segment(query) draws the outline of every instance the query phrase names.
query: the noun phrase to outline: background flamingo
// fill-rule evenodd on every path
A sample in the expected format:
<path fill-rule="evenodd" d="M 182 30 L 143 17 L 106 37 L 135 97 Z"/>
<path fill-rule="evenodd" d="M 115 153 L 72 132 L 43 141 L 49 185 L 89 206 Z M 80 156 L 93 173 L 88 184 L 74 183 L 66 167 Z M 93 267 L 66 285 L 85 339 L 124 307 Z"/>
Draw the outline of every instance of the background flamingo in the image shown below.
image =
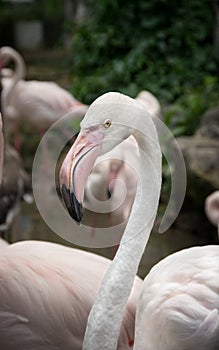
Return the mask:
<path fill-rule="evenodd" d="M 63 197 L 69 212 L 76 221 L 80 222 L 82 217 L 82 202 L 85 184 L 87 178 L 97 156 L 105 153 L 118 144 L 118 135 L 122 140 L 132 133 L 143 151 L 140 156 L 141 165 L 140 176 L 142 185 L 139 181 L 136 197 L 129 220 L 116 255 L 105 275 L 96 300 L 89 316 L 88 323 L 83 345 L 83 350 L 102 349 L 111 350 L 116 349 L 120 326 L 128 297 L 143 253 L 155 219 L 160 192 L 161 180 L 161 154 L 158 138 L 154 124 L 150 117 L 143 117 L 147 111 L 138 103 L 129 97 L 116 93 L 107 93 L 96 100 L 90 107 L 81 125 L 81 131 L 75 143 L 65 158 L 61 170 L 61 186 Z M 206 246 L 204 247 L 195 247 L 170 255 L 154 267 L 144 281 L 137 309 L 134 349 L 167 350 L 183 349 L 194 350 L 218 349 L 219 339 L 219 246 Z M 121 127 L 127 123 L 127 128 Z M 112 136 L 117 134 L 117 139 Z M 69 172 L 73 177 L 68 177 Z"/>
<path fill-rule="evenodd" d="M 25 76 L 25 64 L 23 58 L 17 51 L 10 47 L 5 46 L 0 49 L 0 67 L 6 67 L 12 60 L 15 67 L 12 78 L 4 78 L 7 80 L 3 82 L 2 103 L 2 112 L 6 119 L 10 132 L 11 128 L 10 124 L 17 125 L 21 121 L 28 125 L 29 124 L 42 131 L 48 128 L 63 115 L 73 110 L 74 110 L 77 117 L 83 117 L 88 107 L 76 100 L 70 93 L 53 82 L 31 81 L 27 81 L 23 80 Z"/>

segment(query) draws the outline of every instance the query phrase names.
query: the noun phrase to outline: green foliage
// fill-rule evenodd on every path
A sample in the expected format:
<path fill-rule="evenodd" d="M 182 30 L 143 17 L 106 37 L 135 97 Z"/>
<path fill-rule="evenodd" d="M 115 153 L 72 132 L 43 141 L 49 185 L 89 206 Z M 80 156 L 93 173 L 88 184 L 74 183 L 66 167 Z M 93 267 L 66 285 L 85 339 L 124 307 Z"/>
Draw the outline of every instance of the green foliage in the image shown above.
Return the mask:
<path fill-rule="evenodd" d="M 200 88 L 205 80 L 215 76 L 217 69 L 217 62 L 213 52 L 212 40 L 214 21 L 211 1 L 203 0 L 179 1 L 157 0 L 150 1 L 140 0 L 135 1 L 127 0 L 124 4 L 123 0 L 103 0 L 99 1 L 89 0 L 90 13 L 87 20 L 78 27 L 74 27 L 72 60 L 73 64 L 72 74 L 73 92 L 77 97 L 88 103 L 92 101 L 100 94 L 110 90 L 120 91 L 134 97 L 141 89 L 147 89 L 156 95 L 162 103 L 171 103 L 179 98 L 179 107 L 184 106 L 188 102 L 191 109 L 197 113 L 203 109 L 204 105 L 198 107 L 202 93 Z M 213 78 L 215 87 L 219 85 L 217 80 Z M 190 90 L 194 96 L 188 97 Z"/>
<path fill-rule="evenodd" d="M 42 19 L 40 20 L 47 19 L 60 18 L 63 14 L 63 3 L 58 0 L 40 0 L 32 2 L 25 2 L 11 3 L 8 1 L 4 1 L 0 0 L 0 22 L 6 20 L 15 18 L 16 20 L 21 19 L 31 20 L 36 19 Z"/>
<path fill-rule="evenodd" d="M 205 77 L 202 83 L 196 87 L 192 89 L 185 89 L 182 94 L 177 100 L 177 101 L 166 108 L 165 116 L 165 120 L 166 124 L 170 126 L 175 136 L 184 135 L 190 135 L 194 133 L 198 126 L 201 118 L 205 111 L 211 106 L 218 105 L 219 101 L 218 92 L 218 88 L 219 88 L 217 79 L 212 77 Z"/>

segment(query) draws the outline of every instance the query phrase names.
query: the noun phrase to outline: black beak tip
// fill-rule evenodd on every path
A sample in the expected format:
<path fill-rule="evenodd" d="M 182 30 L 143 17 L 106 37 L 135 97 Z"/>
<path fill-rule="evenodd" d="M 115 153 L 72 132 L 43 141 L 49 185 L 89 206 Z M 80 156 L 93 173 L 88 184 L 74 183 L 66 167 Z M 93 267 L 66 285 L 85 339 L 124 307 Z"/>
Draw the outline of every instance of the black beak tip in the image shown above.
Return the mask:
<path fill-rule="evenodd" d="M 71 217 L 79 224 L 81 223 L 83 215 L 82 206 L 82 205 L 77 199 L 74 193 L 72 192 L 67 188 L 65 184 L 63 184 L 61 188 L 61 193 L 66 207 Z"/>

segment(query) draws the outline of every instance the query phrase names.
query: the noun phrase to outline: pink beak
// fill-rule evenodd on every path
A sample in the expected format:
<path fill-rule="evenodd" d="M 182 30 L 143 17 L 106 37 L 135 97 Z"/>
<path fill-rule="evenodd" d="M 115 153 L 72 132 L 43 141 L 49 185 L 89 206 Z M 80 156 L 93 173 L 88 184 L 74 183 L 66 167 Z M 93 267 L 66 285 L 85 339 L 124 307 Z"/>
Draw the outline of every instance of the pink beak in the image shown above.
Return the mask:
<path fill-rule="evenodd" d="M 103 134 L 98 127 L 82 130 L 78 136 L 74 144 L 69 151 L 62 164 L 59 175 L 61 191 L 62 197 L 71 217 L 79 223 L 81 222 L 83 214 L 82 209 L 82 204 L 86 182 L 92 168 L 96 159 L 100 154 L 103 138 Z"/>

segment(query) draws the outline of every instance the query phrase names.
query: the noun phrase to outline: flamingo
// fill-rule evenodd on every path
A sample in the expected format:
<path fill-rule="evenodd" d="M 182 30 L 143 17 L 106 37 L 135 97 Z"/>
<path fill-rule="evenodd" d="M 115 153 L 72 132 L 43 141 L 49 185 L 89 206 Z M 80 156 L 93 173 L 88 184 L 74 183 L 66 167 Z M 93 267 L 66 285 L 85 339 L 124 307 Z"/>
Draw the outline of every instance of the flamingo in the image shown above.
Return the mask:
<path fill-rule="evenodd" d="M 85 210 L 84 223 L 92 225 L 92 235 L 95 231 L 94 227 L 99 224 L 98 223 L 102 215 L 104 205 L 104 213 L 106 213 L 108 208 L 109 215 L 104 217 L 106 225 L 114 226 L 122 224 L 120 228 L 122 234 L 128 219 L 132 206 L 137 188 L 139 164 L 139 153 L 137 144 L 133 136 L 131 136 L 122 142 L 113 149 L 100 157 L 98 157 L 98 162 L 94 167 L 88 179 L 85 189 L 85 196 L 84 207 L 90 209 L 90 211 Z M 152 117 L 162 118 L 161 106 L 158 100 L 151 92 L 145 90 L 141 90 L 135 99 L 143 104 Z M 121 186 L 123 182 L 126 192 L 125 196 Z M 109 222 L 107 224 L 107 217 Z"/>
<path fill-rule="evenodd" d="M 81 123 L 81 130 L 75 143 L 69 151 L 60 169 L 60 183 L 63 199 L 68 210 L 73 219 L 80 223 L 82 219 L 82 205 L 85 183 L 89 173 L 97 157 L 107 152 L 124 139 L 133 135 L 142 151 L 140 155 L 140 178 L 135 199 L 129 219 L 119 247 L 111 265 L 105 275 L 94 304 L 89 315 L 83 346 L 83 350 L 116 350 L 119 331 L 125 308 L 141 258 L 148 240 L 156 216 L 161 186 L 161 152 L 155 126 L 149 115 L 145 118 L 147 111 L 142 104 L 120 93 L 111 92 L 103 95 L 93 102 Z M 219 246 L 210 245 L 202 247 L 194 247 L 183 250 L 169 256 L 153 267 L 151 271 L 144 280 L 137 307 L 135 329 L 134 350 L 168 350 L 185 349 L 189 350 L 202 349 L 218 350 L 219 339 Z"/>
<path fill-rule="evenodd" d="M 5 241 L 0 239 L 0 348 L 6 350 L 27 350 L 31 349 L 44 350 L 81 350 L 89 312 L 96 297 L 102 279 L 111 262 L 110 260 L 95 254 L 49 242 L 29 241 L 20 242 L 9 245 Z M 118 350 L 128 349 L 132 347 L 134 332 L 134 321 L 137 301 L 142 280 L 136 277 L 132 293 L 128 302 L 121 329 Z M 0 127 L 0 156 L 3 157 L 3 135 Z M 2 166 L 2 161 L 0 165 L 0 171 Z"/>
<path fill-rule="evenodd" d="M 215 191 L 208 196 L 205 201 L 205 212 L 210 222 L 218 228 L 218 235 L 219 233 L 219 190 Z"/>
<path fill-rule="evenodd" d="M 10 47 L 5 46 L 0 48 L 0 67 L 5 67 L 10 61 L 14 61 L 15 67 L 14 73 L 11 78 L 9 77 L 5 78 L 6 81 L 3 81 L 2 104 L 2 112 L 6 119 L 9 125 L 9 132 L 11 128 L 10 124 L 17 125 L 17 123 L 21 121 L 34 127 L 40 129 L 41 132 L 47 129 L 62 116 L 74 109 L 76 117 L 82 118 L 87 110 L 87 106 L 76 100 L 70 93 L 53 82 L 35 81 L 29 81 L 23 80 L 25 75 L 25 64 L 23 58 L 17 51 Z"/>

